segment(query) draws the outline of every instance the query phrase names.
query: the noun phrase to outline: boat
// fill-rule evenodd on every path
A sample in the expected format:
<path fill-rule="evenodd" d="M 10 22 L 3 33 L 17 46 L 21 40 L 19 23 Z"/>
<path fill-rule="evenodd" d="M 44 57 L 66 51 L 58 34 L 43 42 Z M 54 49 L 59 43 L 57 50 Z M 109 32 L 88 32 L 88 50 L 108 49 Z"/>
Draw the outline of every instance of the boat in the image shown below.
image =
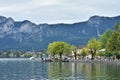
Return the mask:
<path fill-rule="evenodd" d="M 32 56 L 33 57 L 28 58 L 31 60 L 34 60 L 36 58 Z"/>

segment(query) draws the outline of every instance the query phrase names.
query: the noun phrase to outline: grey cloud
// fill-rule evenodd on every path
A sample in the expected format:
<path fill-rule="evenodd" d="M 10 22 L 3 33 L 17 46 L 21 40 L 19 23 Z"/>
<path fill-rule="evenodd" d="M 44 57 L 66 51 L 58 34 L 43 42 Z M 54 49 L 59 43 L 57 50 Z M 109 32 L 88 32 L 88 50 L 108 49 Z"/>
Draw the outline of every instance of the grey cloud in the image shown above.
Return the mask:
<path fill-rule="evenodd" d="M 109 16 L 115 16 L 119 15 L 120 11 L 120 7 L 119 5 L 120 1 L 118 0 L 112 1 L 114 0 L 73 0 L 75 1 L 71 0 L 2 0 L 2 1 L 0 0 L 0 15 L 12 17 L 16 20 L 20 20 L 27 19 L 37 23 L 57 23 L 61 22 L 66 23 L 77 22 L 87 20 L 90 16 L 94 15 Z"/>

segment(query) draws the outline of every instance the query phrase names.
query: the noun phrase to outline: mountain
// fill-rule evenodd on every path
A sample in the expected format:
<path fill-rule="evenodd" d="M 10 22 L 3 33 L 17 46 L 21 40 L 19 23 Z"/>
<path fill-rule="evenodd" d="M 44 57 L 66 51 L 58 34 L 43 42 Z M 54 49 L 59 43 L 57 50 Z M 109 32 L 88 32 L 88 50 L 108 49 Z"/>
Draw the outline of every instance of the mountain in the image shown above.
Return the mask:
<path fill-rule="evenodd" d="M 120 21 L 120 16 L 112 17 L 94 16 L 90 17 L 87 21 L 77 23 L 69 24 L 62 24 L 64 23 L 58 24 L 40 24 L 38 25 L 27 20 L 21 21 L 15 21 L 11 18 L 7 18 L 3 16 L 0 16 L 0 50 L 25 50 L 25 51 L 33 49 L 36 50 L 43 50 L 47 49 L 48 44 L 54 41 L 65 41 L 71 44 L 78 46 L 86 45 L 87 41 L 92 38 L 94 37 L 98 38 L 98 36 L 102 34 L 108 29 L 109 29 L 113 30 L 116 23 Z"/>

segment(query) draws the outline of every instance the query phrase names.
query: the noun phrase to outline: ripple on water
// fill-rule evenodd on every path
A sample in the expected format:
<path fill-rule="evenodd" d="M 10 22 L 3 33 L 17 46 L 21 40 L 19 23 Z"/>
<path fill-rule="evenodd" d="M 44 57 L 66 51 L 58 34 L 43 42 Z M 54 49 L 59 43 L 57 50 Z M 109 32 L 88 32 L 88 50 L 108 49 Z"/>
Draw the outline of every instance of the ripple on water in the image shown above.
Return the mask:
<path fill-rule="evenodd" d="M 87 64 L 81 63 L 61 63 L 63 64 L 55 63 L 51 63 L 36 61 L 31 61 L 27 59 L 22 60 L 11 59 L 13 60 L 4 59 L 6 60 L 0 60 L 0 80 L 112 80 L 120 80 L 120 66 L 104 64 L 97 64 L 85 63 Z"/>

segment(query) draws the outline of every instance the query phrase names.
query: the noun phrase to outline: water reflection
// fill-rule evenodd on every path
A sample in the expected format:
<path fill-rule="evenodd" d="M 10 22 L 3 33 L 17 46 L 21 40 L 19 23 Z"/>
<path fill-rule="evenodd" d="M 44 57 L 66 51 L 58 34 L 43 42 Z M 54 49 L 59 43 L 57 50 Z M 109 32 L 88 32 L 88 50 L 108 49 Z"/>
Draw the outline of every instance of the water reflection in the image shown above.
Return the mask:
<path fill-rule="evenodd" d="M 47 75 L 48 77 L 47 72 L 48 72 L 47 69 L 46 63 L 41 63 L 38 61 L 21 60 L 19 61 L 20 60 L 15 61 L 17 60 L 13 61 L 15 60 L 9 61 L 5 60 L 7 61 L 0 61 L 0 80 L 36 80 L 47 79 Z"/>
<path fill-rule="evenodd" d="M 111 80 L 115 79 L 119 80 L 120 78 L 120 69 L 118 65 L 103 64 L 89 63 L 49 63 L 48 66 L 48 78 L 51 79 L 73 79 L 88 80 L 109 80 L 113 79 Z"/>
<path fill-rule="evenodd" d="M 60 62 L 56 63 L 48 63 L 48 78 L 51 79 L 62 79 L 64 77 L 69 77 L 71 74 L 71 70 L 69 66 L 71 64 L 67 63 L 65 64 L 63 63 Z"/>
<path fill-rule="evenodd" d="M 120 66 L 118 65 L 106 64 L 98 63 L 100 64 L 94 63 L 80 63 L 62 62 L 63 63 L 57 62 L 43 62 L 37 61 L 21 60 L 22 61 L 18 60 L 17 61 L 11 60 L 9 61 L 5 60 L 1 61 L 0 59 L 0 80 L 120 80 Z"/>

